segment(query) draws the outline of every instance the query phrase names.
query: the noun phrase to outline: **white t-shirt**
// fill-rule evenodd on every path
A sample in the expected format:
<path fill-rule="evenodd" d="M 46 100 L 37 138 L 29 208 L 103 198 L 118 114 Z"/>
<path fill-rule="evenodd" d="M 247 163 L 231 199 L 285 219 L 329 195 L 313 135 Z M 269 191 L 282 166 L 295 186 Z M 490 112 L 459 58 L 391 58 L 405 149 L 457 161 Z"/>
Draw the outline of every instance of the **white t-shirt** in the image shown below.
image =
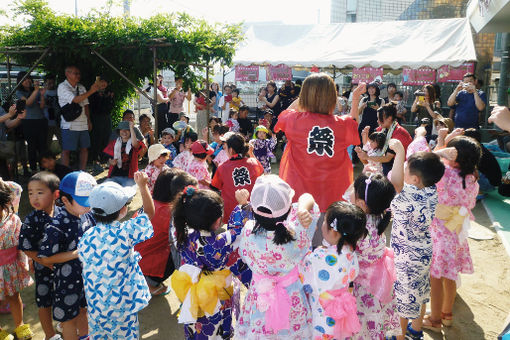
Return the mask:
<path fill-rule="evenodd" d="M 225 103 L 225 96 L 222 96 L 219 101 L 218 107 L 219 105 L 220 110 L 222 110 L 222 114 L 221 117 L 223 124 L 229 119 L 230 103 L 230 102 Z M 225 105 L 225 109 L 222 109 L 224 103 Z"/>
<path fill-rule="evenodd" d="M 60 107 L 71 103 L 75 96 L 80 95 L 86 93 L 86 89 L 83 85 L 79 84 L 74 87 L 66 80 L 59 84 L 57 91 L 58 99 Z M 67 122 L 62 115 L 61 120 L 61 129 L 68 129 L 72 131 L 87 131 L 88 129 L 87 117 L 85 113 L 85 105 L 88 105 L 89 103 L 88 99 L 86 99 L 79 103 L 82 108 L 81 115 L 72 122 Z M 78 88 L 78 95 L 77 92 L 77 86 Z"/>

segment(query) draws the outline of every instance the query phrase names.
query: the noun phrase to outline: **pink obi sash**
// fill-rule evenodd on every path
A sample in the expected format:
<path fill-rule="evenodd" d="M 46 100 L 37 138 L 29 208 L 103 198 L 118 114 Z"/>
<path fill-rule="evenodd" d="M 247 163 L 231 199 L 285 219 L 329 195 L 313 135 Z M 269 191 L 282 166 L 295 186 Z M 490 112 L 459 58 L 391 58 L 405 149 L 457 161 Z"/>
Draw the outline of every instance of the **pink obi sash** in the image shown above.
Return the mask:
<path fill-rule="evenodd" d="M 357 314 L 356 298 L 345 288 L 342 289 L 326 291 L 319 296 L 319 301 L 324 310 L 324 314 L 334 319 L 334 339 L 343 339 L 348 338 L 360 331 L 361 327 Z"/>
<path fill-rule="evenodd" d="M 258 296 L 256 304 L 258 309 L 262 312 L 265 312 L 266 329 L 271 329 L 276 333 L 282 329 L 290 329 L 290 324 L 289 320 L 291 305 L 291 300 L 285 288 L 296 282 L 299 278 L 299 274 L 297 266 L 294 269 L 284 276 L 275 276 L 254 274 L 252 284 L 255 285 Z"/>
<path fill-rule="evenodd" d="M 0 266 L 10 264 L 16 261 L 18 256 L 18 251 L 17 247 L 12 247 L 10 248 L 4 249 L 0 249 Z"/>
<path fill-rule="evenodd" d="M 394 283 L 396 279 L 396 275 L 394 263 L 394 255 L 393 250 L 386 248 L 382 257 L 376 261 L 368 264 L 362 261 L 359 262 L 360 275 L 355 280 L 355 282 L 361 285 L 377 298 L 378 298 L 381 303 L 389 303 L 392 299 L 392 294 Z"/>

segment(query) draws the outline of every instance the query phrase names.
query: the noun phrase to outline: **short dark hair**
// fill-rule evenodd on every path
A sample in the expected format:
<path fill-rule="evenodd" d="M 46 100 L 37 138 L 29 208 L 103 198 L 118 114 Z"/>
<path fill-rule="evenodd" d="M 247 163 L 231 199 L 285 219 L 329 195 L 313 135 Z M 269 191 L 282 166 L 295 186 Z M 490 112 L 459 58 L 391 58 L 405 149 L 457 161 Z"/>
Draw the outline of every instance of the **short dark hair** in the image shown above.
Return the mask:
<path fill-rule="evenodd" d="M 240 90 L 237 88 L 236 88 L 232 90 L 232 93 L 237 93 L 238 96 L 240 94 Z"/>
<path fill-rule="evenodd" d="M 123 113 L 122 118 L 123 118 L 128 114 L 133 114 L 134 116 L 134 112 L 132 110 L 128 109 L 126 109 Z"/>
<path fill-rule="evenodd" d="M 386 134 L 382 132 L 373 132 L 373 133 L 369 135 L 369 140 L 374 141 L 377 143 L 377 149 L 378 149 L 382 150 L 385 144 L 386 140 Z"/>
<path fill-rule="evenodd" d="M 51 159 L 56 160 L 56 158 L 53 152 L 52 152 L 48 150 L 44 152 L 40 155 L 40 160 L 45 159 Z"/>
<path fill-rule="evenodd" d="M 47 80 L 56 80 L 56 76 L 53 74 L 51 73 L 49 73 L 45 75 L 44 78 L 45 82 Z"/>
<path fill-rule="evenodd" d="M 204 159 L 206 158 L 208 154 L 206 153 L 202 153 L 198 154 L 193 154 L 193 156 L 199 159 Z"/>
<path fill-rule="evenodd" d="M 402 99 L 404 96 L 403 92 L 399 91 L 397 91 L 393 94 L 395 95 L 399 95 Z"/>
<path fill-rule="evenodd" d="M 212 130 L 212 131 L 213 134 L 218 133 L 216 134 L 222 135 L 229 131 L 229 127 L 227 125 L 221 124 L 217 124 L 219 125 L 214 126 Z"/>
<path fill-rule="evenodd" d="M 240 105 L 239 112 L 241 111 L 245 111 L 243 110 L 249 111 L 249 109 L 248 105 L 242 105 L 241 107 Z"/>
<path fill-rule="evenodd" d="M 387 88 L 388 88 L 392 87 L 396 89 L 397 87 L 395 83 L 394 82 L 390 82 L 389 84 L 388 82 Z"/>
<path fill-rule="evenodd" d="M 153 193 L 152 195 L 153 199 L 161 202 L 168 203 L 172 201 L 170 193 L 171 182 L 176 175 L 182 171 L 182 170 L 175 168 L 168 168 L 162 170 L 155 181 Z"/>
<path fill-rule="evenodd" d="M 185 133 L 184 138 L 185 141 L 189 139 L 192 142 L 194 142 L 198 140 L 198 136 L 197 133 L 193 132 L 187 132 L 189 133 Z"/>
<path fill-rule="evenodd" d="M 378 119 L 381 123 L 385 118 L 389 118 L 392 117 L 392 118 L 394 122 L 397 118 L 396 102 L 391 102 L 389 103 L 384 105 L 377 110 Z"/>
<path fill-rule="evenodd" d="M 229 110 L 229 118 L 233 117 L 234 115 L 239 113 L 238 111 L 232 108 L 232 109 Z"/>
<path fill-rule="evenodd" d="M 468 77 L 472 77 L 475 81 L 477 79 L 476 75 L 473 73 L 467 72 L 469 73 L 465 73 L 463 76 L 463 79 Z"/>
<path fill-rule="evenodd" d="M 464 130 L 464 136 L 470 137 L 481 143 L 482 138 L 481 133 L 478 129 L 471 128 Z"/>
<path fill-rule="evenodd" d="M 139 121 L 141 124 L 142 120 L 147 119 L 150 121 L 150 117 L 146 114 L 143 114 L 139 116 Z"/>
<path fill-rule="evenodd" d="M 120 210 L 111 214 L 105 215 L 103 214 L 105 213 L 103 209 L 99 208 L 92 208 L 91 211 L 96 223 L 100 223 L 107 224 L 111 223 L 117 220 L 120 214 Z"/>
<path fill-rule="evenodd" d="M 440 158 L 437 154 L 430 152 L 416 152 L 408 158 L 407 165 L 409 169 L 409 173 L 418 177 L 421 179 L 422 183 L 425 187 L 429 187 L 439 182 L 444 174 L 445 167 Z"/>
<path fill-rule="evenodd" d="M 42 171 L 35 174 L 29 179 L 28 183 L 32 182 L 33 181 L 38 181 L 44 184 L 49 188 L 52 193 L 59 189 L 60 179 L 54 174 L 50 172 L 44 171 Z"/>

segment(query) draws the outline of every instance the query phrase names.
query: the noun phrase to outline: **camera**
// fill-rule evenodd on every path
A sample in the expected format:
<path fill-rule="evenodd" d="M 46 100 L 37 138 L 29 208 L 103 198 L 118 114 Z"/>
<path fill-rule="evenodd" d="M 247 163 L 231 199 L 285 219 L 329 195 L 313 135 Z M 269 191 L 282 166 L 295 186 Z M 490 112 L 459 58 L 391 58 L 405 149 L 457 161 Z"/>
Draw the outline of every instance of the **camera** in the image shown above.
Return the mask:
<path fill-rule="evenodd" d="M 420 125 L 423 126 L 430 126 L 431 124 L 431 120 L 428 118 L 422 118 L 420 121 Z"/>
<path fill-rule="evenodd" d="M 23 99 L 18 99 L 16 102 L 16 112 L 17 114 L 21 113 L 25 110 L 26 106 L 26 101 Z"/>
<path fill-rule="evenodd" d="M 40 87 L 44 87 L 44 81 L 40 81 L 39 84 Z"/>
<path fill-rule="evenodd" d="M 425 96 L 425 92 L 420 90 L 418 90 L 414 92 L 415 97 L 416 96 L 420 96 L 424 97 Z"/>

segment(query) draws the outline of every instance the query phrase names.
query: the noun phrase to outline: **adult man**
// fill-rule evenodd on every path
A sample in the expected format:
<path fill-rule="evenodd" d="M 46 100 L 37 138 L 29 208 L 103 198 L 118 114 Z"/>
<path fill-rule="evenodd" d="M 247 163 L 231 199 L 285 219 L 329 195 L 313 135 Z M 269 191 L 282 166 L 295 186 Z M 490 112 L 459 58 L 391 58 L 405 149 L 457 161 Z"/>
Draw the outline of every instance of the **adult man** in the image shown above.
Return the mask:
<path fill-rule="evenodd" d="M 472 128 L 479 129 L 479 111 L 484 111 L 487 101 L 486 96 L 484 92 L 476 89 L 475 85 L 476 81 L 476 76 L 471 73 L 466 73 L 463 77 L 463 82 L 460 82 L 448 99 L 447 104 L 451 107 L 455 106 L 455 127 L 467 129 Z M 453 118 L 453 114 L 450 114 L 450 118 Z"/>
<path fill-rule="evenodd" d="M 97 91 L 106 87 L 106 82 L 95 82 L 88 91 L 83 85 L 79 84 L 81 75 L 79 69 L 75 66 L 68 66 L 65 70 L 66 80 L 59 84 L 57 91 L 60 107 L 64 107 L 66 104 L 77 103 L 82 107 L 82 111 L 79 117 L 69 123 L 61 116 L 61 130 L 63 146 L 62 144 L 62 164 L 69 166 L 70 152 L 79 149 L 79 170 L 85 170 L 88 156 L 88 149 L 90 146 L 90 139 L 89 132 L 92 128 L 88 105 L 88 97 Z"/>
<path fill-rule="evenodd" d="M 396 84 L 392 82 L 387 85 L 387 92 L 388 96 L 384 98 L 385 103 L 389 103 L 391 101 L 395 100 L 394 97 L 397 90 L 396 85 Z"/>

